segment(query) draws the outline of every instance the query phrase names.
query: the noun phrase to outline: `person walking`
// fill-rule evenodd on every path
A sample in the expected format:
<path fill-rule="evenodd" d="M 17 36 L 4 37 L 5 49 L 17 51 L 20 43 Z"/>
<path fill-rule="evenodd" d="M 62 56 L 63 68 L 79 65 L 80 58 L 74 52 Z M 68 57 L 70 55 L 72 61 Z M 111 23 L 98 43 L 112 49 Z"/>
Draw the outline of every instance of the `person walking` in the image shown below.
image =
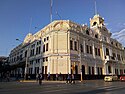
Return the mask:
<path fill-rule="evenodd" d="M 41 72 L 38 77 L 39 81 L 39 85 L 43 84 L 42 83 L 42 77 L 43 79 L 42 74 Z"/>
<path fill-rule="evenodd" d="M 70 78 L 71 80 L 69 72 L 67 75 L 66 84 L 70 83 Z"/>
<path fill-rule="evenodd" d="M 58 80 L 58 73 L 56 73 L 56 80 Z"/>
<path fill-rule="evenodd" d="M 71 83 L 75 84 L 75 78 L 73 73 L 71 76 Z"/>
<path fill-rule="evenodd" d="M 47 80 L 50 80 L 50 72 L 48 72 Z"/>
<path fill-rule="evenodd" d="M 59 78 L 60 82 L 62 80 L 62 76 L 60 71 Z"/>
<path fill-rule="evenodd" d="M 36 76 L 36 80 L 38 83 L 39 78 L 39 74 L 37 72 Z"/>

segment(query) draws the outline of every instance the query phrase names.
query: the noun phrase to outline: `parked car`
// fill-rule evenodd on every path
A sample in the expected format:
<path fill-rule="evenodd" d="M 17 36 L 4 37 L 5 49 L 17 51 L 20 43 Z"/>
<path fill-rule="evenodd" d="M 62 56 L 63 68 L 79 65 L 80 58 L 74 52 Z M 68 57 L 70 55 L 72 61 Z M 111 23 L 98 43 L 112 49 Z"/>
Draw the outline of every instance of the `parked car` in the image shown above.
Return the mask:
<path fill-rule="evenodd" d="M 117 81 L 118 80 L 118 76 L 116 75 L 108 75 L 104 77 L 104 81 Z"/>
<path fill-rule="evenodd" d="M 125 75 L 121 75 L 123 76 L 120 76 L 120 81 L 125 81 Z"/>

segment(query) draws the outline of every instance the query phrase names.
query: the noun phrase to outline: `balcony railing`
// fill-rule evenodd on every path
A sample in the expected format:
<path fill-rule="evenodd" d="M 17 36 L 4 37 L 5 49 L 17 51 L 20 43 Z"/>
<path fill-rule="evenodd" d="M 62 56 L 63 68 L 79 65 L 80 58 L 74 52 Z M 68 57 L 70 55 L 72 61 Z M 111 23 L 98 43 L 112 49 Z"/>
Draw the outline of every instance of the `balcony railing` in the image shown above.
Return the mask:
<path fill-rule="evenodd" d="M 105 60 L 110 61 L 117 61 L 117 58 L 113 56 L 106 55 L 105 58 Z"/>

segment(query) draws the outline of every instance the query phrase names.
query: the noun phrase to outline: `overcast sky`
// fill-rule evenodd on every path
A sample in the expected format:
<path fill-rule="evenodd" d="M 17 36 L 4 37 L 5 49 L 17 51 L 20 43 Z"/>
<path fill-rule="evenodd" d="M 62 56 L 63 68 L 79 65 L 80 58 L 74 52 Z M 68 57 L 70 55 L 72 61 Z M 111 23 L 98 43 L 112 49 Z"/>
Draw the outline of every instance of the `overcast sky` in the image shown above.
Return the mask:
<path fill-rule="evenodd" d="M 28 33 L 33 33 L 37 32 L 40 28 L 42 28 L 50 23 L 50 0 L 0 0 L 0 56 L 7 56 L 9 53 L 9 51 L 21 43 L 15 39 L 18 38 L 23 41 L 23 40 Z M 81 24 L 85 24 L 86 22 L 89 26 L 89 19 L 93 17 L 94 16 L 95 6 L 94 7 L 95 0 L 53 0 L 53 9 L 52 7 L 53 20 L 57 20 L 61 18 L 60 17 L 56 15 L 56 11 L 58 11 L 58 13 L 61 17 L 62 20 L 70 20 L 77 23 Z M 113 33 L 121 31 L 123 29 L 125 29 L 125 5 L 125 0 L 96 0 L 97 10 L 100 16 L 104 17 L 107 28 Z M 31 24 L 31 28 L 30 27 L 30 22 Z M 31 23 L 31 19 L 32 19 L 32 23 Z"/>

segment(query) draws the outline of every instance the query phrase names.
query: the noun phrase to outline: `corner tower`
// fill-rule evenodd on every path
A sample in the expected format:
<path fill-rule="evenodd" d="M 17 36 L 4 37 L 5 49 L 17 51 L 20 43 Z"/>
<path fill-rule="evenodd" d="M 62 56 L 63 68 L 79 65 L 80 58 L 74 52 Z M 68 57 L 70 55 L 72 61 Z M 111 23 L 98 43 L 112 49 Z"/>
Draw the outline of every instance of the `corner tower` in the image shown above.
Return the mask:
<path fill-rule="evenodd" d="M 104 17 L 103 19 L 100 15 L 99 17 L 99 14 L 97 14 L 91 19 L 90 20 L 90 27 L 98 27 L 102 28 L 104 25 Z"/>

